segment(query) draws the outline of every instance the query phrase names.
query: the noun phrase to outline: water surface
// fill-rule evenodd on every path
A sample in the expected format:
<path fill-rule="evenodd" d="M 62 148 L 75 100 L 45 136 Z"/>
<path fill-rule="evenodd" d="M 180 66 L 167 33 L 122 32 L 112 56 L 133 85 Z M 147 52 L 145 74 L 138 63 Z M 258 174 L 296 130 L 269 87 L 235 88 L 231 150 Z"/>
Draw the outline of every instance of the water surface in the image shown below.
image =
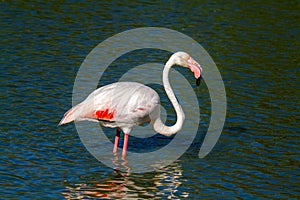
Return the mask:
<path fill-rule="evenodd" d="M 91 3 L 83 2 L 53 3 L 23 3 L 1 1 L 0 6 L 0 31 L 1 107 L 0 146 L 2 151 L 0 159 L 0 190 L 2 198 L 33 199 L 90 199 L 104 198 L 159 199 L 171 198 L 175 199 L 224 198 L 265 198 L 296 199 L 300 194 L 299 165 L 299 69 L 299 3 L 293 2 L 276 3 L 246 2 L 227 3 L 190 1 L 189 3 L 168 1 L 157 3 L 142 1 L 138 4 L 127 1 L 120 3 L 99 2 Z M 222 75 L 226 89 L 228 104 L 226 123 L 220 139 L 212 152 L 203 159 L 198 159 L 198 152 L 209 123 L 211 109 L 209 95 L 205 84 L 198 88 L 201 113 L 200 129 L 193 143 L 185 154 L 172 164 L 157 171 L 143 174 L 135 174 L 128 170 L 124 172 L 111 169 L 99 162 L 86 150 L 79 137 L 73 124 L 57 127 L 58 122 L 64 113 L 71 105 L 73 84 L 78 70 L 85 57 L 96 45 L 114 34 L 133 28 L 156 26 L 177 30 L 191 37 L 200 43 L 214 59 Z M 113 64 L 122 68 L 150 62 L 164 63 L 170 53 L 152 50 L 145 50 L 126 55 Z M 167 138 L 159 139 L 148 146 L 131 139 L 130 147 L 132 151 L 153 150 L 168 143 Z M 114 80 L 113 72 L 98 85 L 104 85 Z M 107 135 L 114 134 L 109 129 Z M 161 100 L 167 102 L 166 97 Z"/>

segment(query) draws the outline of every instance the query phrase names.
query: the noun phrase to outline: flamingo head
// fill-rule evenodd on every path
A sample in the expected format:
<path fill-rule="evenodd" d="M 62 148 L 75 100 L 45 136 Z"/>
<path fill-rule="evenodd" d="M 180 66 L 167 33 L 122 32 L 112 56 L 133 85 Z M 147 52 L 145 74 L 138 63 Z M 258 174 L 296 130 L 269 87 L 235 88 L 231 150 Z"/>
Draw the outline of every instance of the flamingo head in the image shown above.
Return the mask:
<path fill-rule="evenodd" d="M 198 62 L 193 59 L 190 55 L 184 52 L 175 52 L 171 57 L 173 60 L 174 64 L 184 67 L 188 68 L 193 72 L 196 79 L 196 84 L 199 85 L 200 85 L 201 76 L 202 70 L 202 68 Z"/>

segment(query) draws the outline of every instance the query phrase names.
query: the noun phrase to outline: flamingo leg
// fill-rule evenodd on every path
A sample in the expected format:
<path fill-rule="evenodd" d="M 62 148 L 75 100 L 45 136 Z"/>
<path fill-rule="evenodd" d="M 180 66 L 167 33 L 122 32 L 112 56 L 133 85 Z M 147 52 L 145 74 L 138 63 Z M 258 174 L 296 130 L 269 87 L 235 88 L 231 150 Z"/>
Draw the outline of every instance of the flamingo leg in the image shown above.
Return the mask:
<path fill-rule="evenodd" d="M 128 133 L 125 133 L 124 136 L 123 150 L 122 154 L 122 158 L 125 158 L 126 157 L 128 145 L 129 135 Z"/>
<path fill-rule="evenodd" d="M 118 127 L 116 130 L 116 133 L 114 145 L 113 153 L 117 153 L 119 140 L 120 138 L 120 130 Z"/>

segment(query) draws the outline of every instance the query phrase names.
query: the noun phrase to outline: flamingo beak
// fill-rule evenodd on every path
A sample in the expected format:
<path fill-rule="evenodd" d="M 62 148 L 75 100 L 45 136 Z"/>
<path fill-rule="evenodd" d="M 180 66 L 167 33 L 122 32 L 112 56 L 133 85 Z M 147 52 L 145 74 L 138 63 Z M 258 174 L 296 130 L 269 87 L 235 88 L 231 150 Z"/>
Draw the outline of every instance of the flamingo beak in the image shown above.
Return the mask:
<path fill-rule="evenodd" d="M 188 68 L 193 72 L 196 79 L 196 85 L 199 86 L 200 84 L 201 79 L 201 75 L 202 69 L 199 63 L 195 61 L 191 56 L 188 60 Z"/>
<path fill-rule="evenodd" d="M 200 77 L 196 79 L 196 85 L 199 86 L 201 82 L 201 75 Z"/>

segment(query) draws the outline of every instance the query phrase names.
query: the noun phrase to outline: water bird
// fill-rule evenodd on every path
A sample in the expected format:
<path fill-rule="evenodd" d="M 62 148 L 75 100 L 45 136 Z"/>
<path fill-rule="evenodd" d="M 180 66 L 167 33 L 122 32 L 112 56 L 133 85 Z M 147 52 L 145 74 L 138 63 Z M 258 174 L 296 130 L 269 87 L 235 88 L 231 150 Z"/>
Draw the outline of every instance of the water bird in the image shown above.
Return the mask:
<path fill-rule="evenodd" d="M 122 157 L 125 158 L 127 150 L 129 137 L 131 131 L 134 126 L 143 124 L 147 122 L 151 124 L 156 132 L 166 136 L 171 136 L 181 130 L 185 117 L 182 107 L 178 102 L 169 82 L 169 72 L 172 66 L 176 65 L 184 67 L 189 69 L 193 72 L 196 79 L 196 84 L 200 85 L 202 69 L 199 63 L 194 60 L 190 55 L 184 52 L 173 53 L 166 63 L 163 70 L 163 85 L 166 93 L 175 110 L 177 116 L 177 120 L 175 124 L 171 126 L 168 126 L 163 123 L 160 117 L 160 99 L 158 93 L 148 86 L 135 82 L 117 82 L 99 88 L 94 91 L 82 102 L 76 105 L 67 111 L 59 123 L 59 125 L 65 124 L 74 121 L 81 121 L 85 120 L 98 122 L 103 126 L 112 128 L 116 128 L 116 132 L 113 151 L 116 155 L 117 152 L 121 129 L 124 134 L 124 140 L 123 144 Z"/>

